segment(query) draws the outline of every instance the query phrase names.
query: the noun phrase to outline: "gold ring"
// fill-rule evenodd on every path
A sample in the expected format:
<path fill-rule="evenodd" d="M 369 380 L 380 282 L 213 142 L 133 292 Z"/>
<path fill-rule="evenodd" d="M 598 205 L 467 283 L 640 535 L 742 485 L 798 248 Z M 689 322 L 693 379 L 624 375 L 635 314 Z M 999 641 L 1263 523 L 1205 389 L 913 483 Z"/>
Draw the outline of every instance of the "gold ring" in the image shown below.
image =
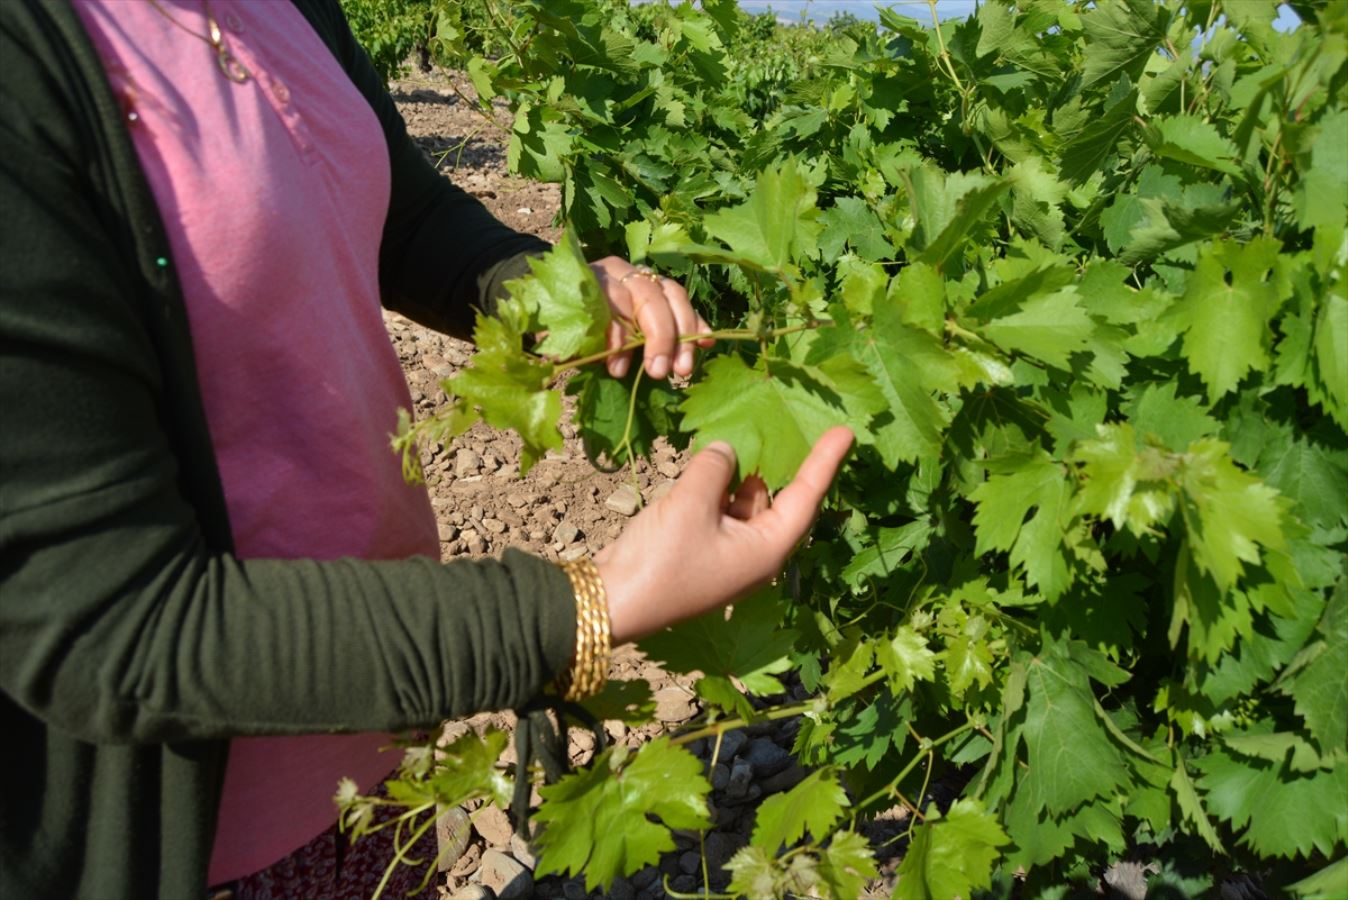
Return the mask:
<path fill-rule="evenodd" d="M 648 267 L 643 266 L 639 266 L 627 273 L 618 280 L 618 284 L 623 284 L 632 278 L 639 277 L 645 278 L 656 284 L 661 284 L 662 277 Z"/>

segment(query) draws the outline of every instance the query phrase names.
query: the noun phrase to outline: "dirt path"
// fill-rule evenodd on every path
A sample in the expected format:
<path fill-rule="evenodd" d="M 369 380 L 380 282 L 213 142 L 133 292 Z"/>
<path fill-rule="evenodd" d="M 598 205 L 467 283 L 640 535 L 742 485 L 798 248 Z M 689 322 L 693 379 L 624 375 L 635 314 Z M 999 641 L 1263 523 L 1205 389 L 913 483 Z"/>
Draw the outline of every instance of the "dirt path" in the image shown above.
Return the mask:
<path fill-rule="evenodd" d="M 594 553 L 618 536 L 640 500 L 649 503 L 671 487 L 686 459 L 661 446 L 652 461 L 617 473 L 597 472 L 589 463 L 570 423 L 563 423 L 564 448 L 549 453 L 522 480 L 518 475 L 519 439 L 480 423 L 448 447 L 424 447 L 423 461 L 437 518 L 443 558 L 498 555 L 508 547 L 517 547 L 558 561 Z M 507 132 L 487 122 L 466 100 L 473 92 L 466 79 L 439 71 L 394 83 L 393 94 L 415 140 L 456 184 L 480 198 L 498 218 L 515 228 L 555 241 L 560 231 L 552 225 L 560 204 L 560 188 L 510 176 L 506 163 Z M 806 773 L 788 754 L 799 723 L 789 721 L 745 729 L 724 738 L 717 766 L 709 768 L 716 825 L 704 842 L 713 890 L 723 888 L 729 879 L 720 867 L 748 838 L 759 799 L 795 785 Z M 480 810 L 462 851 L 445 864 L 439 887 L 443 897 L 486 897 L 485 887 L 501 897 L 579 898 L 588 896 L 579 881 L 532 877 L 533 855 L 520 839 L 513 840 L 503 812 Z M 395 314 L 386 314 L 386 323 L 411 387 L 418 418 L 432 414 L 445 400 L 438 383 L 468 363 L 473 346 L 421 327 Z M 608 737 L 633 747 L 701 712 L 686 678 L 672 678 L 627 647 L 617 652 L 614 678 L 649 680 L 656 697 L 658 723 L 634 731 L 610 722 Z M 662 883 L 679 892 L 696 892 L 703 883 L 696 835 L 677 835 L 678 849 L 653 866 L 617 883 L 605 897 L 651 900 L 666 896 Z M 509 728 L 510 715 L 495 714 L 448 726 L 450 733 L 491 724 Z M 593 753 L 593 738 L 576 733 L 570 742 L 573 761 L 584 761 Z M 870 896 L 888 896 L 892 879 L 881 879 Z M 893 820 L 879 822 L 881 839 L 893 830 Z M 692 747 L 710 763 L 711 746 Z"/>

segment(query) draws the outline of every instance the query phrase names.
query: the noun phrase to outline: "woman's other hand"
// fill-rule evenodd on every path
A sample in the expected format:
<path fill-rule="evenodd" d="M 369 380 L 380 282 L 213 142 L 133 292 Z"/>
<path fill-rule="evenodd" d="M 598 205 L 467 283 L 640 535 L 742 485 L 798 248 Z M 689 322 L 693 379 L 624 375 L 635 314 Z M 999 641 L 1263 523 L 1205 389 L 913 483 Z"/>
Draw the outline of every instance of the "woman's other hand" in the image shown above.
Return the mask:
<path fill-rule="evenodd" d="M 676 280 L 658 275 L 648 268 L 635 266 L 615 255 L 591 263 L 616 315 L 609 327 L 606 347 L 613 349 L 623 346 L 633 336 L 634 326 L 644 335 L 643 361 L 648 376 L 659 379 L 674 374 L 688 376 L 693 370 L 695 346 L 711 347 L 715 342 L 709 338 L 679 343 L 678 336 L 710 333 L 710 327 L 694 310 L 684 288 Z M 628 351 L 610 357 L 607 364 L 609 373 L 616 378 L 624 377 L 630 369 L 632 352 Z"/>
<path fill-rule="evenodd" d="M 669 495 L 641 512 L 616 542 L 603 549 L 595 559 L 608 595 L 613 645 L 634 640 L 674 623 L 726 605 L 778 575 L 791 551 L 806 533 L 854 437 L 850 429 L 837 426 L 822 434 L 792 482 L 771 499 L 763 482 L 754 475 L 746 479 L 732 497 L 726 492 L 736 468 L 734 449 L 721 442 L 711 444 L 693 458 Z"/>

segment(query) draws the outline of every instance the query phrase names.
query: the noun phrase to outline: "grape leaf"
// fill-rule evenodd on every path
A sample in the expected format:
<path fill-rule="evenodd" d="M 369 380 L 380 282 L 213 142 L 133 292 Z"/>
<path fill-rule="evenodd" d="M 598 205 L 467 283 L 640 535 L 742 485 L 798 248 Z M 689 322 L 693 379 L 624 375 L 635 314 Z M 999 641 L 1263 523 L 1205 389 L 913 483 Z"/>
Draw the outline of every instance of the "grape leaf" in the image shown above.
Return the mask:
<path fill-rule="evenodd" d="M 829 888 L 833 897 L 840 898 L 861 897 L 866 882 L 878 875 L 870 844 L 865 838 L 853 831 L 842 831 L 834 834 L 828 846 L 820 855 L 818 869 L 819 876 Z"/>
<path fill-rule="evenodd" d="M 1289 502 L 1260 480 L 1240 470 L 1230 459 L 1228 444 L 1214 439 L 1203 439 L 1192 444 L 1179 471 L 1179 483 L 1184 493 L 1185 522 L 1195 562 L 1214 579 L 1222 591 L 1232 588 L 1244 570 L 1244 563 L 1257 565 L 1261 562 L 1260 546 L 1281 551 L 1286 545 L 1282 525 Z"/>
<path fill-rule="evenodd" d="M 531 275 L 507 282 L 505 286 L 514 302 L 519 303 L 527 315 L 531 332 L 547 332 L 535 349 L 537 353 L 565 359 L 597 352 L 604 349 L 607 330 L 611 316 L 608 300 L 594 272 L 589 266 L 573 232 L 567 231 L 557 245 L 542 256 L 528 258 Z"/>
<path fill-rule="evenodd" d="M 738 602 L 728 616 L 719 609 L 679 624 L 642 640 L 639 645 L 651 660 L 663 663 L 669 670 L 682 673 L 703 672 L 697 692 L 723 700 L 731 698 L 738 713 L 752 716 L 753 709 L 729 680 L 737 679 L 748 691 L 762 695 L 779 694 L 785 689 L 775 676 L 789 669 L 791 665 L 789 654 L 798 633 L 793 629 L 782 627 L 783 607 L 781 600 L 769 589 Z"/>
<path fill-rule="evenodd" d="M 1001 475 L 993 475 L 973 492 L 972 498 L 978 507 L 973 519 L 976 535 L 976 553 L 983 554 L 993 550 L 1010 550 L 1012 564 L 1025 567 L 1027 583 L 1040 587 L 1047 596 L 1055 597 L 1071 585 L 1071 573 L 1061 550 L 1064 532 L 1069 522 L 1071 490 L 1062 467 L 1041 452 Z M 1033 517 L 1026 518 L 1031 510 L 1035 511 Z"/>
<path fill-rule="evenodd" d="M 698 829 L 710 826 L 705 798 L 711 789 L 698 758 L 661 737 L 644 746 L 627 761 L 622 753 L 607 750 L 586 769 L 563 777 L 558 783 L 539 789 L 544 801 L 534 817 L 543 827 L 536 839 L 540 850 L 538 875 L 570 873 L 576 875 L 584 874 L 588 890 L 607 889 L 615 879 L 658 861 L 661 855 L 676 848 L 670 828 Z"/>
<path fill-rule="evenodd" d="M 1348 580 L 1340 579 L 1317 628 L 1321 639 L 1312 645 L 1293 663 L 1291 676 L 1284 679 L 1280 688 L 1295 699 L 1295 711 L 1303 717 L 1311 734 L 1324 750 L 1348 747 L 1348 664 Z"/>
<path fill-rule="evenodd" d="M 797 164 L 789 162 L 778 168 L 766 169 L 760 173 L 749 199 L 738 205 L 709 214 L 702 221 L 709 235 L 725 244 L 738 257 L 769 271 L 785 272 L 795 257 L 813 257 L 818 251 L 817 242 L 821 227 L 815 201 L 816 193 Z"/>
<path fill-rule="evenodd" d="M 761 802 L 756 815 L 752 843 L 775 855 L 784 845 L 789 848 L 802 838 L 807 828 L 816 842 L 820 842 L 830 834 L 829 829 L 842 817 L 844 809 L 849 805 L 846 794 L 832 769 L 824 768 L 813 772 L 789 791 L 774 795 Z"/>
<path fill-rule="evenodd" d="M 838 327 L 825 329 L 813 345 L 807 358 L 810 363 L 821 364 L 835 356 L 850 356 L 863 364 L 887 403 L 872 424 L 875 446 L 887 466 L 893 468 L 901 462 L 934 455 L 939 449 L 949 416 L 933 397 L 934 390 L 953 394 L 957 389 L 957 369 L 954 359 L 935 336 L 900 323 L 897 306 L 882 300 L 871 328 L 859 330 L 842 320 Z"/>
<path fill-rule="evenodd" d="M 1200 117 L 1191 115 L 1179 115 L 1159 119 L 1153 123 L 1148 133 L 1151 150 L 1159 156 L 1237 176 L 1241 171 L 1230 160 L 1238 154 L 1234 144 L 1219 134 L 1214 126 Z"/>
<path fill-rule="evenodd" d="M 1183 348 L 1190 370 L 1204 379 L 1211 402 L 1232 391 L 1249 370 L 1266 371 L 1270 361 L 1268 352 L 1272 337 L 1268 326 L 1289 289 L 1279 254 L 1279 242 L 1260 236 L 1244 244 L 1222 240 L 1202 249 L 1184 295 L 1167 316 L 1183 331 Z"/>
<path fill-rule="evenodd" d="M 1334 845 L 1348 838 L 1348 810 L 1342 802 L 1348 794 L 1348 761 L 1342 761 L 1331 771 L 1318 770 L 1310 774 L 1293 773 L 1287 764 L 1276 764 L 1217 749 L 1194 763 L 1203 774 L 1198 780 L 1207 808 L 1240 833 L 1240 843 L 1265 856 L 1309 856 L 1316 850 L 1327 855 L 1333 852 Z"/>
<path fill-rule="evenodd" d="M 1060 178 L 1078 184 L 1086 182 L 1093 174 L 1101 169 L 1126 132 L 1134 126 L 1138 95 L 1135 89 L 1109 107 L 1063 145 L 1060 161 Z"/>
<path fill-rule="evenodd" d="M 1046 642 L 1042 651 L 1028 665 L 1028 692 L 1023 737 L 1028 754 L 1028 769 L 1021 778 L 1019 790 L 1033 807 L 1055 814 L 1069 813 L 1093 798 L 1106 796 L 1129 783 L 1129 774 L 1117 747 L 1103 730 L 1095 715 L 1095 701 L 1086 671 L 1069 656 L 1061 643 Z"/>
<path fill-rule="evenodd" d="M 1139 435 L 1153 437 L 1171 450 L 1183 452 L 1194 440 L 1215 435 L 1221 430 L 1219 424 L 1205 412 L 1204 404 L 1199 398 L 1190 396 L 1177 396 L 1178 385 L 1174 382 L 1150 383 L 1135 399 L 1122 406 Z"/>
<path fill-rule="evenodd" d="M 1314 900 L 1335 900 L 1348 895 L 1348 857 L 1344 857 L 1312 874 L 1288 886 L 1288 890 L 1292 891 L 1296 896 Z"/>
<path fill-rule="evenodd" d="M 854 589 L 860 588 L 868 577 L 881 578 L 897 570 L 903 562 L 923 549 L 929 543 L 933 530 L 927 521 L 917 520 L 895 528 L 880 528 L 875 536 L 874 543 L 865 547 L 853 557 L 842 572 L 843 581 Z"/>
<path fill-rule="evenodd" d="M 813 895 L 819 879 L 816 860 L 812 855 L 803 853 L 780 859 L 758 846 L 751 844 L 739 850 L 724 866 L 733 875 L 728 889 L 735 895 L 754 898 L 808 896 Z"/>
<path fill-rule="evenodd" d="M 897 694 L 906 691 L 911 691 L 919 680 L 932 681 L 935 676 L 935 654 L 929 649 L 927 640 L 908 625 L 898 627 L 894 637 L 876 642 L 875 647 L 875 659 L 881 670 L 886 673 L 891 691 Z"/>
<path fill-rule="evenodd" d="M 1163 525 L 1175 508 L 1175 493 L 1173 481 L 1182 462 L 1175 456 L 1150 446 L 1138 451 L 1132 426 L 1125 424 L 1099 426 L 1100 439 L 1081 443 L 1070 459 L 1080 465 L 1084 483 L 1076 496 L 1077 511 L 1109 519 L 1117 529 L 1127 528 L 1137 535 L 1154 533 L 1158 525 Z"/>
<path fill-rule="evenodd" d="M 819 220 L 822 230 L 819 239 L 819 249 L 824 259 L 829 260 L 837 258 L 847 243 L 862 258 L 872 262 L 891 259 L 895 254 L 894 248 L 884 236 L 883 226 L 868 202 L 861 197 L 838 197 L 833 206 L 820 213 Z"/>
<path fill-rule="evenodd" d="M 834 425 L 849 424 L 861 443 L 870 443 L 869 420 L 886 405 L 883 396 L 861 364 L 847 356 L 833 356 L 819 366 L 799 366 L 780 359 L 760 359 L 751 369 L 737 356 L 720 356 L 707 363 L 705 379 L 690 388 L 682 409 L 684 416 L 683 428 L 697 432 L 696 447 L 721 439 L 736 449 L 740 477 L 757 471 L 771 489 L 778 489 L 789 481 L 819 435 Z"/>
<path fill-rule="evenodd" d="M 1081 26 L 1086 35 L 1088 51 L 1082 76 L 1083 88 L 1103 81 L 1112 81 L 1118 74 L 1125 74 L 1136 82 L 1148 60 L 1165 38 L 1170 12 L 1148 0 L 1114 0 L 1099 4 L 1081 16 Z"/>
<path fill-rule="evenodd" d="M 976 801 L 962 797 L 956 801 L 944 816 L 935 807 L 928 807 L 925 821 L 918 826 L 898 870 L 898 883 L 894 895 L 902 900 L 944 900 L 956 897 L 973 897 L 975 889 L 990 888 L 993 863 L 1000 857 L 997 849 L 1009 843 L 1009 838 L 993 816 Z"/>
<path fill-rule="evenodd" d="M 1321 309 L 1316 321 L 1314 342 L 1316 370 L 1329 402 L 1323 404 L 1328 412 L 1338 421 L 1341 427 L 1348 428 L 1348 300 L 1341 293 L 1328 293 L 1321 301 Z"/>
<path fill-rule="evenodd" d="M 637 376 L 640 369 L 634 369 L 621 379 L 614 379 L 598 367 L 586 367 L 572 376 L 567 385 L 567 394 L 578 396 L 574 420 L 580 426 L 587 455 L 596 461 L 602 453 L 612 464 L 626 464 L 629 460 L 625 436 L 635 456 L 649 456 L 654 440 L 660 436 L 668 436 L 673 445 L 680 448 L 687 444 L 680 437 L 678 405 L 684 397 L 666 381 Z M 636 391 L 635 403 L 632 394 L 634 383 Z"/>
<path fill-rule="evenodd" d="M 521 477 L 549 450 L 562 447 L 562 436 L 558 427 L 561 414 L 560 394 L 548 389 L 555 372 L 551 364 L 522 351 L 522 332 L 518 323 L 506 319 L 479 315 L 474 333 L 474 341 L 478 348 L 471 367 L 443 382 L 446 392 L 477 408 L 485 421 L 498 428 L 514 428 L 522 439 L 520 470 Z"/>
<path fill-rule="evenodd" d="M 1076 290 L 1064 290 L 1055 293 L 1036 296 L 1026 301 L 1017 312 L 988 322 L 981 330 L 985 336 L 1006 350 L 1025 353 L 1061 368 L 1069 368 L 1069 355 L 1086 349 L 1095 329 L 1094 320 L 1080 307 Z"/>

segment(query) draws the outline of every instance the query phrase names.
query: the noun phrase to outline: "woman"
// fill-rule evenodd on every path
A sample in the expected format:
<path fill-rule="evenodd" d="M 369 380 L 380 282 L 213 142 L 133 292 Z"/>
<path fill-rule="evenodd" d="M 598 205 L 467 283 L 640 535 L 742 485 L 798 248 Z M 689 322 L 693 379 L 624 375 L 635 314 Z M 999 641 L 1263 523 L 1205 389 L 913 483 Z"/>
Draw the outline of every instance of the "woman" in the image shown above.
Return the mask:
<path fill-rule="evenodd" d="M 0 4 L 0 209 L 4 216 L 0 308 L 0 680 L 5 762 L 0 802 L 0 896 L 191 897 L 272 864 L 330 825 L 332 784 L 349 774 L 368 789 L 390 768 L 386 733 L 527 702 L 558 677 L 593 664 L 576 617 L 602 603 L 614 645 L 731 601 L 772 576 L 806 528 L 851 439 L 843 429 L 825 435 L 795 482 L 770 502 L 753 480 L 727 505 L 734 451 L 717 444 L 697 456 L 670 497 L 639 515 L 618 542 L 572 572 L 514 550 L 500 559 L 442 564 L 426 494 L 403 484 L 385 437 L 408 393 L 382 328 L 378 302 L 460 336 L 543 243 L 508 230 L 424 162 L 333 0 L 259 4 L 231 0 L 43 1 Z M 611 258 L 597 263 L 615 309 L 636 317 L 649 339 L 643 363 L 653 378 L 691 370 L 693 349 L 675 337 L 703 329 L 681 288 Z M 596 597 L 582 588 L 593 575 L 603 587 Z"/>

